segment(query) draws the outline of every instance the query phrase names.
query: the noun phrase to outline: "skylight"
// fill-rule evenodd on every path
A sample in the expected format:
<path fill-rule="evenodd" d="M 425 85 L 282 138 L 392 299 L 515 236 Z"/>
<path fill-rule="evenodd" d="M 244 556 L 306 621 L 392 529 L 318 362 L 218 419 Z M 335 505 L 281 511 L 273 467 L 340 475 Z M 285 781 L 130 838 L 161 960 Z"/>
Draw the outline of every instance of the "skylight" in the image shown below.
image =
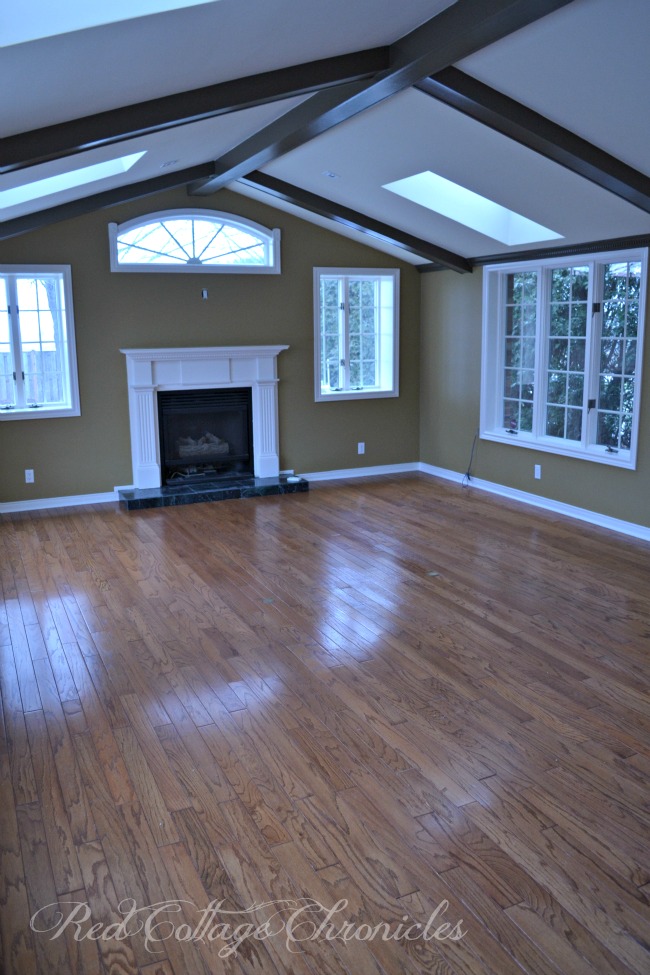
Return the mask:
<path fill-rule="evenodd" d="M 61 3 L 54 3 L 50 0 L 21 0 L 17 2 L 4 4 L 0 21 L 0 47 L 4 47 L 130 19 L 203 4 L 209 0 L 113 0 L 109 3 L 104 0 L 65 0 Z"/>
<path fill-rule="evenodd" d="M 61 191 L 77 187 L 126 172 L 141 158 L 145 155 L 143 151 L 34 181 L 4 190 L 0 191 L 0 209 L 4 209 L 57 193 Z"/>
<path fill-rule="evenodd" d="M 562 238 L 561 234 L 555 232 L 497 203 L 430 171 L 426 171 L 385 185 L 384 188 L 466 226 L 508 246 L 533 243 Z"/>

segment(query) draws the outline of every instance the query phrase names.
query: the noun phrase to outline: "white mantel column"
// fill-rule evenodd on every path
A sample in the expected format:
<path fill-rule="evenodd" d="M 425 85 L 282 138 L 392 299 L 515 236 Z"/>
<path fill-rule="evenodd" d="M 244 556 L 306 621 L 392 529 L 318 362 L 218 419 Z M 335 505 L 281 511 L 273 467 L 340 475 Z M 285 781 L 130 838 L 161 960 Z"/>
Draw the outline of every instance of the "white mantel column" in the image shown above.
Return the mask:
<path fill-rule="evenodd" d="M 279 473 L 278 416 L 278 397 L 277 380 L 261 381 L 255 384 L 252 391 L 253 409 L 253 429 L 255 477 L 277 477 Z"/>

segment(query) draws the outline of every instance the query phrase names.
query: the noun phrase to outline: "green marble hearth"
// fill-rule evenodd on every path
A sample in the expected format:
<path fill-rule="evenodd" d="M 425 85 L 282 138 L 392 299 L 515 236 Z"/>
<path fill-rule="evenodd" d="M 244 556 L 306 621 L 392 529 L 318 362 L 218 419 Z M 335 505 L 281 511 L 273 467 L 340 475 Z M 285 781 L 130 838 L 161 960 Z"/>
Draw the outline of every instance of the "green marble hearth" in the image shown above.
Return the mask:
<path fill-rule="evenodd" d="M 275 478 L 266 478 L 244 477 L 228 479 L 224 481 L 198 482 L 170 485 L 155 488 L 123 490 L 119 492 L 119 500 L 121 505 L 128 510 L 134 510 L 255 497 L 306 492 L 309 487 L 308 481 L 302 478 L 290 481 L 287 477 L 280 476 Z"/>

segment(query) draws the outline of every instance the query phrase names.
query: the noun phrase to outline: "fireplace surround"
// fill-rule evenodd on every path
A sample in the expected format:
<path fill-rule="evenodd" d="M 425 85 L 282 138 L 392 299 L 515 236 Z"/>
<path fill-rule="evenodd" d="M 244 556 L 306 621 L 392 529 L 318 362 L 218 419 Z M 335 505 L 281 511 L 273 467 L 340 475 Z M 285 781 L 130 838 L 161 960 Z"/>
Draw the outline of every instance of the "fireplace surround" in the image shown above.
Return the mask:
<path fill-rule="evenodd" d="M 251 388 L 253 459 L 253 473 L 256 478 L 278 478 L 279 472 L 278 394 L 277 356 L 289 346 L 244 346 L 177 348 L 121 349 L 126 358 L 134 487 L 138 489 L 157 488 L 162 484 L 157 392 L 167 390 L 186 390 Z"/>

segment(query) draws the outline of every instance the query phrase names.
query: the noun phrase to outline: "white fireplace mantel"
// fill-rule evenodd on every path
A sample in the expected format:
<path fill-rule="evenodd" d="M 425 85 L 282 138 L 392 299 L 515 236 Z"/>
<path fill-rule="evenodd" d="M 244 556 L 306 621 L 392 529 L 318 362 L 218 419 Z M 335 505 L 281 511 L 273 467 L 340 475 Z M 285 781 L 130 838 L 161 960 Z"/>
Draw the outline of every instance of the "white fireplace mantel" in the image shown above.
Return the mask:
<path fill-rule="evenodd" d="M 158 427 L 157 394 L 158 390 L 174 390 L 207 388 L 250 387 L 252 391 L 252 409 L 254 472 L 256 477 L 277 477 L 279 473 L 279 454 L 277 376 L 277 356 L 289 346 L 249 346 L 125 349 L 120 350 L 126 357 L 134 487 L 139 488 L 152 488 L 161 486 L 161 472 Z"/>

